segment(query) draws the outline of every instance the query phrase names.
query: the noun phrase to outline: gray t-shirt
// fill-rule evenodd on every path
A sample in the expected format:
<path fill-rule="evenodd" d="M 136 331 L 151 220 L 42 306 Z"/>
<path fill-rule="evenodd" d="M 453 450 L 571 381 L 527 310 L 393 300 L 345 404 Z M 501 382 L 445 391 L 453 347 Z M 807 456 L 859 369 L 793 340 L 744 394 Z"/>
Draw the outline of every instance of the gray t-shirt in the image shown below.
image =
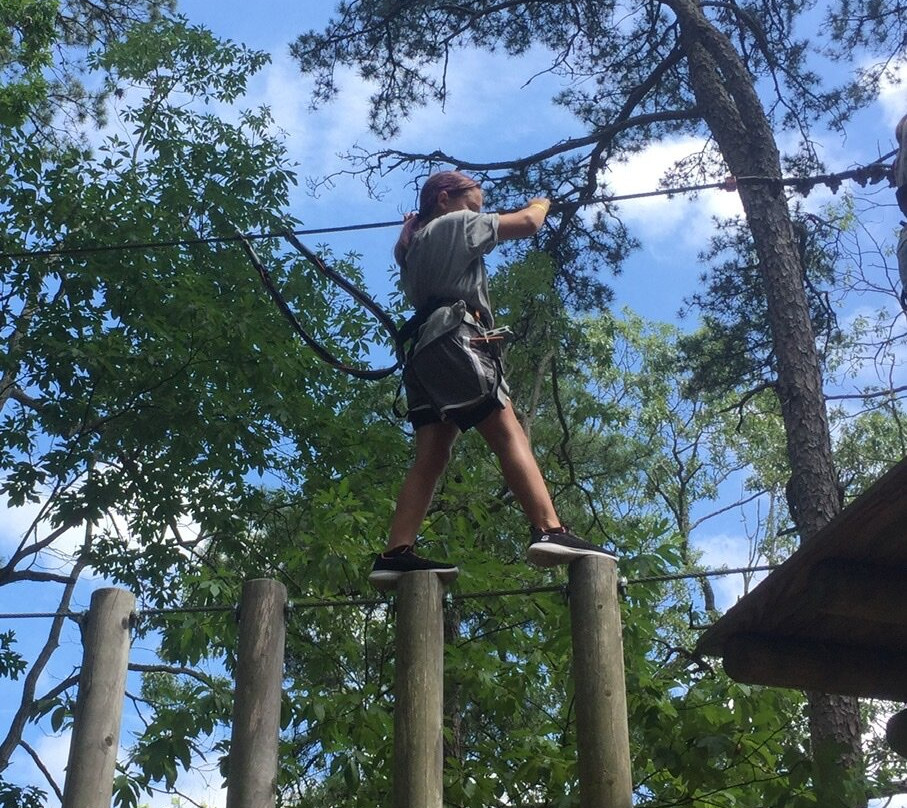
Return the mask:
<path fill-rule="evenodd" d="M 414 234 L 406 254 L 405 267 L 401 271 L 401 286 L 409 302 L 418 310 L 433 300 L 464 300 L 469 311 L 481 313 L 487 327 L 493 327 L 493 318 L 488 293 L 488 280 L 483 257 L 497 245 L 498 214 L 463 210 L 443 215 L 431 221 Z"/>

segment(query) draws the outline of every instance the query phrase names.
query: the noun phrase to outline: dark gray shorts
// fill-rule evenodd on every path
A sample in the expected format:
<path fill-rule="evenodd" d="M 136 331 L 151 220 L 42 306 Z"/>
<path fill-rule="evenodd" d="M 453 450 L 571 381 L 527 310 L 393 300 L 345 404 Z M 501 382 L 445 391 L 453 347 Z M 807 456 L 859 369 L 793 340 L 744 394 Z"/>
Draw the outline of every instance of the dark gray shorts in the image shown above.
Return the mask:
<path fill-rule="evenodd" d="M 454 329 L 420 348 L 407 364 L 403 375 L 408 411 L 407 417 L 414 428 L 443 421 L 451 421 L 464 431 L 476 425 L 496 409 L 505 407 L 509 399 L 498 347 L 495 343 L 482 342 L 481 328 L 465 321 Z"/>

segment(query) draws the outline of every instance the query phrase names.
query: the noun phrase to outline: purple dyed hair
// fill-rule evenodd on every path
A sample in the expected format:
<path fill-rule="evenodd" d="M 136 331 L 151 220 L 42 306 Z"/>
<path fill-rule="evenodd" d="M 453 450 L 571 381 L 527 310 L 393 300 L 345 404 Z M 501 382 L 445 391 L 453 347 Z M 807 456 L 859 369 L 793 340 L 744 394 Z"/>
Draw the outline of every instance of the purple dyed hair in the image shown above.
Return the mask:
<path fill-rule="evenodd" d="M 401 269 L 405 263 L 405 255 L 411 241 L 413 234 L 438 215 L 436 208 L 438 198 L 444 190 L 451 196 L 464 192 L 472 188 L 480 187 L 478 182 L 469 176 L 456 171 L 446 171 L 436 173 L 428 177 L 421 190 L 419 199 L 420 203 L 419 211 L 406 220 L 394 249 L 394 257 Z"/>

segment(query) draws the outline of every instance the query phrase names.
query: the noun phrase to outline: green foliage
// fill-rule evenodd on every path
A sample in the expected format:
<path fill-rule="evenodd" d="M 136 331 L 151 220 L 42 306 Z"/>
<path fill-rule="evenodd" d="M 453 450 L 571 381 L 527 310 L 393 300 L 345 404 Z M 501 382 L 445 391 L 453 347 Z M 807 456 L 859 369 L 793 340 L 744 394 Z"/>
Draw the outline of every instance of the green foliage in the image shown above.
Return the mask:
<path fill-rule="evenodd" d="M 0 777 L 0 808 L 42 808 L 47 794 L 42 790 L 33 786 L 21 788 L 8 783 Z"/>
<path fill-rule="evenodd" d="M 722 222 L 703 258 L 709 262 L 709 269 L 701 278 L 705 289 L 690 296 L 688 307 L 702 314 L 702 325 L 681 341 L 684 364 L 693 369 L 690 392 L 702 396 L 774 382 L 777 374 L 776 360 L 762 278 L 752 238 L 745 223 L 739 219 Z M 812 216 L 804 216 L 801 211 L 795 211 L 800 254 L 806 276 L 805 285 L 813 329 L 822 350 L 823 357 L 827 357 L 841 339 L 836 317 L 829 301 L 829 291 L 836 279 L 835 254 L 828 251 L 825 239 L 829 226 Z"/>
<path fill-rule="evenodd" d="M 88 65 L 103 72 L 111 89 L 121 88 L 124 82 L 149 83 L 154 96 L 164 98 L 174 92 L 183 92 L 207 102 L 215 99 L 226 103 L 233 102 L 244 93 L 247 79 L 271 60 L 267 53 L 250 49 L 243 45 L 220 40 L 204 27 L 190 25 L 186 17 L 178 16 L 174 18 L 155 19 L 132 26 L 128 37 L 111 43 L 104 49 L 91 54 Z M 150 123 L 152 117 L 146 108 L 143 119 Z"/>
<path fill-rule="evenodd" d="M 138 804 L 138 800 L 141 792 L 139 783 L 133 778 L 118 772 L 115 776 L 113 785 L 112 796 L 112 804 L 118 808 L 137 808 Z"/>
<path fill-rule="evenodd" d="M 89 127 L 106 125 L 109 111 L 108 102 L 119 95 L 111 85 L 91 71 L 92 53 L 102 52 L 127 37 L 133 28 L 158 19 L 176 4 L 171 0 L 104 0 L 100 2 L 85 2 L 81 0 L 59 0 L 53 7 L 53 65 L 47 76 L 47 98 L 31 109 L 29 130 L 50 155 L 78 144 L 83 146 L 88 140 L 87 131 Z"/>
<path fill-rule="evenodd" d="M 55 33 L 54 27 L 57 4 L 54 0 L 1 0 L 0 5 L 0 127 L 16 127 L 24 122 L 30 110 L 42 103 L 46 96 L 47 84 L 42 71 L 50 62 L 50 49 Z"/>
<path fill-rule="evenodd" d="M 251 497 L 243 477 L 250 471 L 271 467 L 276 445 L 306 420 L 291 380 L 324 373 L 298 352 L 286 350 L 287 332 L 259 288 L 243 253 L 234 245 L 199 245 L 151 250 L 115 250 L 71 257 L 19 261 L 3 279 L 4 318 L 17 350 L 4 355 L 5 369 L 33 403 L 7 412 L 0 428 L 0 443 L 10 449 L 3 489 L 14 504 L 36 499 L 48 486 L 62 486 L 50 515 L 52 524 L 75 525 L 121 507 L 134 534 L 149 540 L 188 512 L 203 525 L 230 523 L 229 512 Z M 282 146 L 271 134 L 267 111 L 243 113 L 237 126 L 191 110 L 169 92 L 191 92 L 203 101 L 230 101 L 262 56 L 215 43 L 208 33 L 177 22 L 140 28 L 120 48 L 146 54 L 150 41 L 180 39 L 181 49 L 166 48 L 174 80 L 162 94 L 156 67 L 139 76 L 133 64 L 122 73 L 148 89 L 143 101 L 123 115 L 134 127 L 132 144 L 112 135 L 100 146 L 96 160 L 72 151 L 55 164 L 43 164 L 26 136 L 7 144 L 14 156 L 2 194 L 9 246 L 70 248 L 224 233 L 207 218 L 210 211 L 244 229 L 274 226 L 294 178 L 286 165 Z M 144 556 L 133 580 L 178 551 L 155 543 Z M 218 65 L 205 90 L 187 66 L 193 62 Z M 117 536 L 101 537 L 97 548 L 99 568 L 105 553 L 119 544 Z M 109 570 L 127 569 L 133 561 L 112 551 Z M 292 265 L 282 259 L 274 271 L 281 281 Z M 56 444 L 39 449 L 46 435 L 56 436 Z"/>
<path fill-rule="evenodd" d="M 393 461 L 381 445 L 400 430 L 374 413 L 389 410 L 394 384 L 352 386 L 295 341 L 237 243 L 200 241 L 250 230 L 271 230 L 283 224 L 293 175 L 267 109 L 239 112 L 232 124 L 209 110 L 237 99 L 266 55 L 224 42 L 180 19 L 155 19 L 125 29 L 90 61 L 129 102 L 120 112 L 126 133 L 105 135 L 93 154 L 72 146 L 49 152 L 45 141 L 23 127 L 4 136 L 0 207 L 4 213 L 4 252 L 52 250 L 55 254 L 10 261 L 0 283 L 2 414 L 0 418 L 0 489 L 12 507 L 41 501 L 42 530 L 95 524 L 79 560 L 140 594 L 143 607 L 172 605 L 183 599 L 219 604 L 237 595 L 242 577 L 221 575 L 215 565 L 243 556 L 250 529 L 273 505 L 263 488 L 285 483 L 293 496 L 303 484 L 330 486 L 343 472 L 370 459 L 359 451 L 365 433 L 375 432 L 373 465 Z M 208 733 L 219 743 L 230 709 L 225 682 L 212 675 L 202 685 L 192 677 L 169 691 L 158 682 L 141 696 L 157 710 L 116 784 L 117 804 L 135 805 L 144 789 L 174 783 Z M 372 324 L 297 257 L 266 243 L 258 248 L 291 304 L 316 319 L 318 337 L 356 353 L 367 348 Z M 163 635 L 162 657 L 193 664 L 236 636 L 232 620 L 216 621 L 190 615 Z M 30 566 L 44 543 L 27 543 L 2 569 L 3 581 L 33 580 L 66 583 L 66 576 L 31 572 Z M 67 693 L 35 700 L 29 715 L 53 731 L 65 730 L 72 717 Z M 0 660 L 10 678 L 25 670 L 6 634 Z M 199 243 L 153 249 L 120 249 L 122 244 L 177 240 Z M 351 275 L 359 273 L 352 256 L 339 263 Z M 342 432 L 333 426 L 344 413 L 351 413 Z M 258 574 L 272 573 L 267 556 Z M 245 573 L 263 560 L 252 555 Z"/>
<path fill-rule="evenodd" d="M 624 648 L 637 801 L 641 804 L 781 804 L 808 805 L 811 774 L 803 744 L 802 698 L 795 694 L 736 685 L 692 656 L 695 589 L 684 582 L 658 582 L 657 577 L 688 567 L 684 540 L 651 502 L 648 513 L 615 520 L 613 510 L 632 486 L 631 477 L 661 455 L 655 448 L 634 468 L 629 445 L 644 443 L 670 408 L 664 396 L 676 393 L 665 370 L 671 351 L 666 336 L 656 331 L 644 338 L 641 323 L 617 323 L 608 318 L 576 324 L 560 316 L 550 297 L 551 266 L 540 258 L 512 266 L 497 280 L 504 311 L 522 336 L 510 349 L 513 390 L 562 512 L 594 537 L 620 547 L 622 575 L 650 581 L 628 585 L 624 605 Z M 314 464 L 295 497 L 289 490 L 269 494 L 260 515 L 241 536 L 241 551 L 215 545 L 202 553 L 205 563 L 180 577 L 182 603 L 202 605 L 237 597 L 241 580 L 264 573 L 284 582 L 294 603 L 288 623 L 280 772 L 282 801 L 294 806 L 373 806 L 385 802 L 390 789 L 394 661 L 392 600 L 331 607 L 307 604 L 325 598 L 372 596 L 364 577 L 392 508 L 391 494 L 410 452 L 400 429 L 375 417 L 372 405 L 354 400 L 324 428 L 325 469 L 346 469 L 322 474 Z M 422 534 L 426 552 L 468 559 L 445 610 L 445 795 L 451 805 L 577 805 L 575 706 L 570 683 L 569 614 L 561 594 L 459 597 L 464 594 L 563 580 L 563 571 L 537 572 L 524 566 L 525 526 L 519 510 L 500 490 L 500 477 L 480 439 L 463 437 Z M 232 671 L 235 630 L 228 619 L 192 616 L 154 620 L 163 637 L 162 653 L 171 664 L 198 663 L 207 655 Z M 177 761 L 182 753 L 165 727 L 197 728 L 160 707 L 154 730 L 137 740 L 131 764 L 148 768 L 148 752 Z M 608 363 L 625 354 L 631 336 L 652 361 L 652 369 L 631 368 L 650 410 L 640 411 L 636 400 L 605 398 L 619 378 L 632 390 L 630 364 L 619 373 Z M 560 380 L 556 402 L 549 386 L 535 384 L 554 345 L 559 368 L 572 367 Z M 599 358 L 588 381 L 572 372 Z M 157 768 L 161 783 L 174 773 Z M 212 751 L 224 755 L 224 745 L 215 741 Z M 519 316 L 539 318 L 520 325 Z"/>
<path fill-rule="evenodd" d="M 218 39 L 181 18 L 160 18 L 153 3 L 131 4 L 131 22 L 110 30 L 87 8 L 61 22 L 88 21 L 77 43 L 99 45 L 86 62 L 104 78 L 95 98 L 124 97 L 124 134 L 105 137 L 93 154 L 69 144 L 51 153 L 33 131 L 13 130 L 3 142 L 3 249 L 57 251 L 12 263 L 1 284 L 4 402 L 0 428 L 1 490 L 14 505 L 39 501 L 50 526 L 98 525 L 84 553 L 95 569 L 141 594 L 142 607 L 185 606 L 196 610 L 144 614 L 137 635 L 159 645 L 161 666 L 147 673 L 137 699 L 146 722 L 131 738 L 115 784 L 114 804 L 131 807 L 158 788 L 173 789 L 202 758 L 225 775 L 237 627 L 230 609 L 248 578 L 268 576 L 286 583 L 291 598 L 281 727 L 280 796 L 288 807 L 385 805 L 391 788 L 394 600 L 376 598 L 365 580 L 372 553 L 380 548 L 411 447 L 403 429 L 387 416 L 395 383 L 355 384 L 325 368 L 291 338 L 237 245 L 202 239 L 281 225 L 294 178 L 267 109 L 244 111 L 230 124 L 210 111 L 238 99 L 267 56 Z M 746 233 L 730 230 L 713 245 L 719 273 L 701 301 L 714 309 L 696 347 L 702 374 L 690 373 L 672 329 L 595 311 L 608 297 L 596 279 L 564 271 L 570 263 L 618 265 L 633 243 L 607 210 L 588 222 L 569 220 L 557 239 L 502 270 L 493 282 L 496 302 L 518 337 L 507 353 L 512 393 L 562 517 L 589 538 L 618 548 L 627 585 L 622 609 L 636 805 L 809 806 L 813 776 L 799 694 L 737 685 L 692 654 L 699 628 L 712 613 L 707 587 L 667 577 L 700 569 L 692 541 L 696 509 L 712 501 L 730 474 L 746 475 L 745 493 L 778 498 L 788 472 L 776 400 L 755 395 L 740 422 L 725 395 L 774 371 Z M 483 442 L 472 433 L 463 438 L 421 535 L 427 553 L 469 559 L 446 605 L 445 787 L 451 806 L 576 806 L 575 702 L 571 687 L 567 604 L 561 594 L 476 595 L 564 581 L 563 570 L 540 572 L 524 566 L 526 525 Z M 347 9 L 329 36 L 306 35 L 295 51 L 318 75 L 320 96 L 331 95 L 338 62 L 359 60 L 366 79 L 379 82 L 373 125 L 391 132 L 400 106 L 443 94 L 445 85 L 425 69 L 461 41 L 521 53 L 535 41 L 560 54 L 559 68 L 602 79 L 575 83 L 558 99 L 593 127 L 628 114 L 620 89 L 649 80 L 648 46 L 661 60 L 660 84 L 635 98 L 644 125 L 612 128 L 591 155 L 557 157 L 541 166 L 516 166 L 493 199 L 572 187 L 580 200 L 603 152 L 639 149 L 656 135 L 695 131 L 689 82 L 672 54 L 675 21 L 649 8 L 627 16 L 607 2 L 571 18 L 559 6 L 416 3 L 390 6 L 369 0 Z M 264 242 L 260 251 L 290 302 L 340 354 L 353 359 L 374 349 L 366 317 L 296 258 Z M 787 48 L 789 69 L 779 79 L 793 101 L 783 125 L 795 125 L 821 106 L 790 30 L 801 3 L 763 17 L 765 43 Z M 842 458 L 870 444 L 873 455 L 853 468 L 856 486 L 901 445 L 900 411 L 892 406 L 890 417 L 862 418 L 841 434 Z M 815 322 L 836 338 L 822 295 L 830 268 L 808 237 Z M 65 694 L 36 702 L 31 716 L 57 732 L 69 725 L 72 704 Z M 729 7 L 710 5 L 717 28 L 749 43 L 752 32 Z M 786 516 L 769 518 L 760 551 L 781 558 Z M 24 670 L 10 634 L 0 636 L 0 673 L 13 677 Z M 41 792 L 2 785 L 8 804 L 40 805 Z M 754 76 L 773 73 L 759 42 L 743 54 Z M 114 246 L 196 237 L 199 243 L 129 251 Z M 399 61 L 382 61 L 391 33 L 407 43 Z M 362 21 L 388 11 L 393 28 L 362 28 Z M 360 277 L 356 255 L 337 260 L 344 274 Z M 581 301 L 592 315 L 578 320 L 563 301 Z M 677 169 L 683 175 L 714 169 L 707 159 Z M 72 103 L 87 114 L 87 97 L 75 92 Z M 326 606 L 343 597 L 366 602 Z"/>
<path fill-rule="evenodd" d="M 882 475 L 894 462 L 907 455 L 907 443 L 905 439 L 903 406 L 896 401 L 886 401 L 882 407 L 864 412 L 855 417 L 845 411 L 837 411 L 835 421 L 840 427 L 836 442 L 838 460 L 842 473 L 841 483 L 849 497 L 856 497 Z"/>
<path fill-rule="evenodd" d="M 143 787 L 151 795 L 150 783 L 158 783 L 171 791 L 177 782 L 179 768 L 190 772 L 202 750 L 200 744 L 230 720 L 233 701 L 232 682 L 224 677 L 205 677 L 202 681 L 160 673 L 149 673 L 143 677 L 142 699 L 154 706 L 154 718 L 144 728 L 129 756 L 129 763 L 138 770 L 134 779 L 126 778 L 122 786 L 124 804 Z"/>
<path fill-rule="evenodd" d="M 25 660 L 19 653 L 14 650 L 15 641 L 15 633 L 11 631 L 0 632 L 0 677 L 7 677 L 13 679 L 18 679 L 19 675 L 26 670 L 27 664 Z"/>

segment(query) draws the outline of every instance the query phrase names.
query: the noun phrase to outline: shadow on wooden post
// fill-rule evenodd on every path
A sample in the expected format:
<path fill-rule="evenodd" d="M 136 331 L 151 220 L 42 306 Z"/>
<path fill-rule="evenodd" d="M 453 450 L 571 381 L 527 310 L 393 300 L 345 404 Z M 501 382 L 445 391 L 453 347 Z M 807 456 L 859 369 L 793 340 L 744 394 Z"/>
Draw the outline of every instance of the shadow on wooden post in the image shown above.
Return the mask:
<path fill-rule="evenodd" d="M 632 808 L 632 790 L 621 621 L 618 598 L 616 561 L 599 555 L 581 558 L 571 563 L 568 572 L 577 726 L 578 769 L 580 788 L 580 808 Z"/>
<path fill-rule="evenodd" d="M 83 658 L 62 803 L 63 808 L 109 808 L 112 795 L 131 639 L 131 621 L 136 600 L 130 592 L 117 588 L 102 588 L 92 594 L 89 610 L 83 625 Z"/>

